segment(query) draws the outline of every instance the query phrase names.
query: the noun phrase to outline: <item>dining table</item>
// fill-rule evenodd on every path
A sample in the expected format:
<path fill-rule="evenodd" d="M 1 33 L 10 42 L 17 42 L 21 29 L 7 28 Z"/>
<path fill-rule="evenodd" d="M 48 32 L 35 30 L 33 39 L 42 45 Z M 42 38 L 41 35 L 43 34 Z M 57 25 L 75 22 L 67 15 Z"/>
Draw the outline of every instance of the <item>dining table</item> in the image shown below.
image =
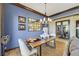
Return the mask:
<path fill-rule="evenodd" d="M 40 47 L 40 57 L 42 54 L 42 46 L 41 48 L 42 45 L 47 43 L 53 40 L 54 42 L 54 46 L 56 44 L 55 41 L 55 37 L 53 36 L 50 37 L 45 39 L 38 38 L 37 37 L 35 41 L 32 40 L 34 39 L 31 39 L 33 42 L 28 42 L 28 43 L 31 48 L 35 48 Z"/>

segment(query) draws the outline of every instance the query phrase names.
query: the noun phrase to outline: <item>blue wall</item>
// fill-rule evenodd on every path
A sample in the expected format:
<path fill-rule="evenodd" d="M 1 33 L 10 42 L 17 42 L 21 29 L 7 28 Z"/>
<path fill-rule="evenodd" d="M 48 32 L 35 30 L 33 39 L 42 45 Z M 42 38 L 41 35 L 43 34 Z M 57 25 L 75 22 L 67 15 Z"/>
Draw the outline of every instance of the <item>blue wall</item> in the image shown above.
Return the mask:
<path fill-rule="evenodd" d="M 24 39 L 28 39 L 30 37 L 35 37 L 41 34 L 42 32 L 42 30 L 37 32 L 28 32 L 28 17 L 34 18 L 37 19 L 41 19 L 44 17 L 40 15 L 34 13 L 20 8 L 10 4 L 4 4 L 4 34 L 6 35 L 10 35 L 10 40 L 8 44 L 7 43 L 7 48 L 13 48 L 18 47 L 18 39 L 20 38 Z M 26 17 L 26 30 L 22 31 L 18 31 L 18 16 L 22 16 Z"/>

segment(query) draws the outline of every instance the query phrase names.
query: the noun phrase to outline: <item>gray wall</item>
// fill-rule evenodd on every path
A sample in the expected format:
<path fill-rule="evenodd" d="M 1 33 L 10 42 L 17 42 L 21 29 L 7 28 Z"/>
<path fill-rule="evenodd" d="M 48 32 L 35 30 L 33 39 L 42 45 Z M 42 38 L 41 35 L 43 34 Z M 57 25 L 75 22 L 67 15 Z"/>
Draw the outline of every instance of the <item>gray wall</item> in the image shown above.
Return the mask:
<path fill-rule="evenodd" d="M 64 17 L 69 16 L 76 14 L 79 14 L 79 7 L 74 9 L 73 9 L 63 13 L 53 16 L 49 17 L 52 19 L 56 19 Z"/>
<path fill-rule="evenodd" d="M 0 56 L 1 54 L 1 14 L 2 4 L 0 4 Z"/>
<path fill-rule="evenodd" d="M 57 21 L 68 20 L 70 20 L 70 39 L 72 36 L 76 36 L 76 21 L 79 20 L 79 11 L 79 7 L 77 8 L 76 8 L 72 10 L 62 13 L 61 14 L 50 17 L 53 21 L 54 19 L 53 23 L 55 24 Z M 56 26 L 54 25 L 54 27 L 51 29 L 54 34 L 56 34 L 54 31 L 56 30 Z M 50 29 L 52 27 L 51 25 Z M 74 15 L 77 14 L 78 14 L 78 15 Z M 73 15 L 75 16 L 70 16 Z M 69 16 L 71 17 L 66 17 Z M 64 18 L 63 19 L 63 17 L 64 17 Z M 53 24 L 52 23 L 52 25 L 53 25 Z"/>
<path fill-rule="evenodd" d="M 1 54 L 1 3 L 0 5 L 0 56 Z"/>

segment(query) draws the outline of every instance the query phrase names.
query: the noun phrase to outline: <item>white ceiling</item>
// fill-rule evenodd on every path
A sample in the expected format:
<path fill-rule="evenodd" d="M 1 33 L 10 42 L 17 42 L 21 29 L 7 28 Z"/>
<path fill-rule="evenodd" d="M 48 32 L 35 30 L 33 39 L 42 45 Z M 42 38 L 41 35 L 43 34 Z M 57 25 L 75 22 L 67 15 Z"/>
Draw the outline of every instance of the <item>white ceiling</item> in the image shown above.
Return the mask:
<path fill-rule="evenodd" d="M 79 5 L 79 3 L 47 3 L 46 6 L 46 12 L 47 16 L 49 16 L 60 12 L 71 8 L 76 6 Z M 43 14 L 45 14 L 45 4 L 43 3 L 20 3 L 23 5 L 33 9 Z"/>

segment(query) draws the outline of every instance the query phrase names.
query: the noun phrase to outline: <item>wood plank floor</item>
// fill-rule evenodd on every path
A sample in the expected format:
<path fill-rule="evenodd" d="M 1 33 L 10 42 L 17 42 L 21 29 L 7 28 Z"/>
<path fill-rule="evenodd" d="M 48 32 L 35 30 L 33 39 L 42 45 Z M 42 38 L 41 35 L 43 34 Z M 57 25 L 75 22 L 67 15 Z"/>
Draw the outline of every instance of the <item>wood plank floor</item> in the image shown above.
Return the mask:
<path fill-rule="evenodd" d="M 65 47 L 65 43 L 64 42 L 56 41 L 56 48 L 52 48 L 47 46 L 43 46 L 42 49 L 42 55 L 45 56 L 62 56 L 64 53 Z"/>
<path fill-rule="evenodd" d="M 42 56 L 63 56 L 65 48 L 66 42 L 65 44 L 65 40 L 64 42 L 59 40 L 56 40 L 56 48 L 52 48 L 45 45 L 42 45 Z M 20 56 L 21 55 L 20 52 L 19 48 L 18 48 L 5 52 L 5 56 Z M 38 55 L 39 53 L 39 48 L 38 50 Z M 61 40 L 62 40 L 62 39 L 61 38 Z"/>

